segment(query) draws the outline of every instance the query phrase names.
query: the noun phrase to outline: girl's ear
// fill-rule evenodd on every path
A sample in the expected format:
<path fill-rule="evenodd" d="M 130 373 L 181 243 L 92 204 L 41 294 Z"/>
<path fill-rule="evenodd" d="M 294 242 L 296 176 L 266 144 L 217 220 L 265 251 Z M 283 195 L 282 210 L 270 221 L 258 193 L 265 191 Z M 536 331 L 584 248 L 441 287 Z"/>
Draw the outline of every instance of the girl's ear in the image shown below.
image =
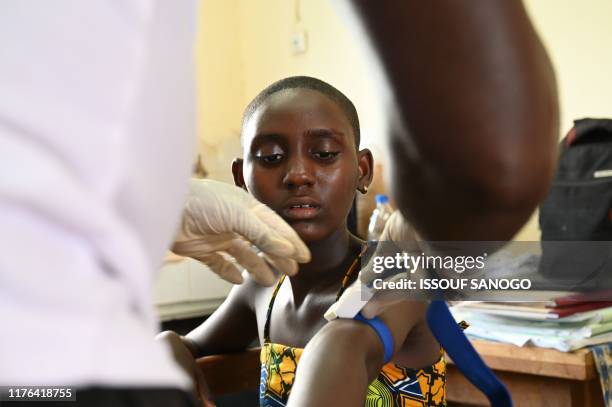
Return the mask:
<path fill-rule="evenodd" d="M 358 164 L 359 176 L 357 188 L 359 190 L 363 193 L 366 193 L 368 188 L 372 181 L 373 175 L 373 157 L 371 151 L 368 149 L 364 149 L 358 152 Z"/>
<path fill-rule="evenodd" d="M 232 172 L 235 184 L 237 186 L 246 190 L 246 186 L 244 181 L 243 170 L 243 159 L 241 158 L 235 158 L 232 163 Z"/>

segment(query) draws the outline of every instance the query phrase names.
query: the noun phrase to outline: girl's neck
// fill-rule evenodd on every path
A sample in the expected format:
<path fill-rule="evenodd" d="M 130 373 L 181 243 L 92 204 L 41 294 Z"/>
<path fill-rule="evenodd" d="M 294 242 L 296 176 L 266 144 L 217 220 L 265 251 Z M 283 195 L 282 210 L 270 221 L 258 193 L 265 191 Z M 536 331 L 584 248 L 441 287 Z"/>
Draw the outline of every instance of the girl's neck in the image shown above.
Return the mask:
<path fill-rule="evenodd" d="M 296 305 L 302 302 L 308 293 L 319 289 L 323 289 L 331 284 L 335 282 L 340 282 L 360 250 L 360 245 L 358 240 L 350 234 L 346 228 L 340 228 L 338 231 L 323 240 L 308 244 L 311 254 L 311 262 L 309 263 L 300 265 L 299 272 L 295 277 L 291 277 L 291 285 Z"/>

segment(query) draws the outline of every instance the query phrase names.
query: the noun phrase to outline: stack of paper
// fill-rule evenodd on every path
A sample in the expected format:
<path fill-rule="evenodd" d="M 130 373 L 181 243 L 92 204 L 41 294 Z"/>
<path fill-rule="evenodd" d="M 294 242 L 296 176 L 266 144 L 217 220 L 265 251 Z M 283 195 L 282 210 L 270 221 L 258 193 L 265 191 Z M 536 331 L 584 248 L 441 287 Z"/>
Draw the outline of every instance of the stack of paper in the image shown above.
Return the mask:
<path fill-rule="evenodd" d="M 612 301 L 592 301 L 583 299 L 579 297 L 562 297 L 550 301 L 525 303 L 517 302 L 498 303 L 494 302 L 465 302 L 451 307 L 457 321 L 466 320 L 471 325 L 465 332 L 470 337 L 514 344 L 518 346 L 530 345 L 557 349 L 565 352 L 592 345 L 612 342 Z"/>

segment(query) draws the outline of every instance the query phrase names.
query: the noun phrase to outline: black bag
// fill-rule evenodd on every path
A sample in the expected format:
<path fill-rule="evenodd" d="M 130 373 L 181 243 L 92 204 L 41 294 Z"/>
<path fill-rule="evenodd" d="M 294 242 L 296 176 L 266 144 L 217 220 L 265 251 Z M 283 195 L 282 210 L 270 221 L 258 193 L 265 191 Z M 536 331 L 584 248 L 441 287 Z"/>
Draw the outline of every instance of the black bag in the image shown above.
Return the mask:
<path fill-rule="evenodd" d="M 541 204 L 539 219 L 543 252 L 541 270 L 545 275 L 563 275 L 572 279 L 580 274 L 582 283 L 586 277 L 593 283 L 594 274 L 600 275 L 610 267 L 612 232 L 612 119 L 582 119 L 574 121 L 574 126 L 561 142 L 558 169 L 553 183 L 548 195 Z M 576 244 L 553 243 L 559 241 L 574 241 Z"/>

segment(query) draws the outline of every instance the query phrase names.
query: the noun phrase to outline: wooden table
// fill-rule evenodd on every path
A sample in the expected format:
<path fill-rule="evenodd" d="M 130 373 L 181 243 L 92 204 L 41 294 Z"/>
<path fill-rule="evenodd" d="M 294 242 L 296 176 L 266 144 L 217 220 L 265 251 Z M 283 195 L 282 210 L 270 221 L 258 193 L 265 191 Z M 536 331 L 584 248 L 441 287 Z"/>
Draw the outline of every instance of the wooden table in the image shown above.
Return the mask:
<path fill-rule="evenodd" d="M 565 353 L 550 349 L 519 347 L 513 345 L 479 341 L 471 341 L 486 363 L 506 385 L 511 393 L 515 406 L 586 407 L 604 407 L 602 392 L 592 354 L 589 350 L 583 349 L 570 353 Z M 489 406 L 488 401 L 457 369 L 447 356 L 447 398 L 450 406 L 468 405 L 475 406 Z"/>

